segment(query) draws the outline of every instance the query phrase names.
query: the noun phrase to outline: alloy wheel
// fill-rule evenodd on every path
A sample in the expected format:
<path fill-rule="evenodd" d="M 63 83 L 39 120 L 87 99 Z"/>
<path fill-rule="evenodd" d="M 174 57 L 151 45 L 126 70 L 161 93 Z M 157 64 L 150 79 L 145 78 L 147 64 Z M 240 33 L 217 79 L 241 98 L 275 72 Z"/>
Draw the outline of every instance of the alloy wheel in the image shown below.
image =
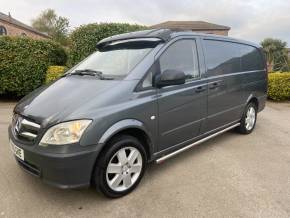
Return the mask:
<path fill-rule="evenodd" d="M 246 114 L 245 125 L 246 129 L 249 131 L 253 128 L 255 123 L 256 117 L 256 113 L 255 108 L 251 106 L 252 107 L 249 107 Z"/>
<path fill-rule="evenodd" d="M 109 162 L 106 171 L 106 180 L 109 187 L 113 190 L 119 192 L 124 191 L 130 188 L 138 179 L 140 175 L 142 170 L 142 166 L 143 162 L 141 153 L 134 147 L 124 147 L 117 151 L 113 156 Z"/>

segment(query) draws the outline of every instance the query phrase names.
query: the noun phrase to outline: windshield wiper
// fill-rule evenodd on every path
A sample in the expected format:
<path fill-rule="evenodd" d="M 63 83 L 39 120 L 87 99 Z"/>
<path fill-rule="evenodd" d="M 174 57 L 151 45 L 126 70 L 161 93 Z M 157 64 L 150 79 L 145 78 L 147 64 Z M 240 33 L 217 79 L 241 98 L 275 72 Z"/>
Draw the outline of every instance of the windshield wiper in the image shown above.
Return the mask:
<path fill-rule="evenodd" d="M 82 69 L 80 70 L 76 70 L 72 72 L 65 75 L 63 76 L 70 75 L 79 75 L 83 76 L 84 75 L 95 76 L 99 78 L 101 80 L 113 80 L 116 78 L 112 77 L 105 77 L 101 71 L 94 70 L 90 69 Z"/>
<path fill-rule="evenodd" d="M 83 75 L 98 76 L 101 80 L 102 76 L 102 72 L 100 71 L 98 71 L 90 69 L 82 69 L 80 70 L 76 70 L 71 73 L 68 74 L 71 75 Z"/>

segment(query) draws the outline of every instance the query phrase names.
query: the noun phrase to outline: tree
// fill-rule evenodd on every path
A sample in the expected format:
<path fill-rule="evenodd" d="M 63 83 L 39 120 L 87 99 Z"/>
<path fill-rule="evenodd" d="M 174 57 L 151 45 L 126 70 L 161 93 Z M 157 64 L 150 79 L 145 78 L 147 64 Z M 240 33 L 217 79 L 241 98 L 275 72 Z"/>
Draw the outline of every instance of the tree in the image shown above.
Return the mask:
<path fill-rule="evenodd" d="M 68 34 L 69 26 L 69 21 L 67 18 L 63 17 L 57 15 L 53 9 L 48 9 L 41 12 L 41 13 L 36 19 L 32 20 L 32 26 L 37 30 L 46 33 L 50 36 L 56 41 L 63 45 L 67 45 L 68 41 L 67 34 Z"/>
<path fill-rule="evenodd" d="M 267 38 L 261 42 L 261 46 L 262 46 L 266 54 L 268 69 L 270 72 L 273 71 L 282 71 L 289 70 L 288 60 L 287 49 L 286 50 L 287 43 L 279 39 Z"/>

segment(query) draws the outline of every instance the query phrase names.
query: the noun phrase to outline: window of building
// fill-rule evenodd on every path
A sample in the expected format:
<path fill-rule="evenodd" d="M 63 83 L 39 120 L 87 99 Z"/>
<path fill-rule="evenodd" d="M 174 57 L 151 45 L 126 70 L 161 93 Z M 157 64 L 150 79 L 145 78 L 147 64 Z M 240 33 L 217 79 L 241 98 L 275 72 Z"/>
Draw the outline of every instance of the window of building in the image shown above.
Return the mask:
<path fill-rule="evenodd" d="M 168 69 L 172 70 L 176 70 L 184 72 L 187 77 L 187 80 L 193 79 L 199 77 L 199 69 L 198 62 L 197 49 L 195 40 L 185 39 L 187 40 L 180 40 L 171 45 L 161 56 L 159 60 L 160 64 L 160 69 L 161 73 Z"/>
<path fill-rule="evenodd" d="M 4 26 L 0 26 L 0 35 L 7 35 L 7 31 L 5 27 Z"/>

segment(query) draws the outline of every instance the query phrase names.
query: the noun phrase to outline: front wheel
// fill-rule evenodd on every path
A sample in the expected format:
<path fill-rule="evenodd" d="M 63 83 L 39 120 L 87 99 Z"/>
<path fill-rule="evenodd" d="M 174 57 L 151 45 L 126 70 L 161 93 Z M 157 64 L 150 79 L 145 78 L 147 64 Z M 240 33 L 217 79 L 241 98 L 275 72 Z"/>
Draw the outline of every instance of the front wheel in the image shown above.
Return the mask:
<path fill-rule="evenodd" d="M 243 134 L 248 134 L 252 132 L 255 127 L 256 122 L 257 118 L 257 105 L 252 102 L 250 102 L 247 106 L 244 112 L 243 116 L 241 120 L 241 125 L 237 128 L 238 132 L 242 133 Z"/>
<path fill-rule="evenodd" d="M 135 138 L 131 136 L 124 135 L 114 139 L 107 145 L 108 147 L 101 156 L 96 166 L 94 178 L 95 183 L 100 191 L 108 197 L 116 198 L 117 197 L 121 197 L 129 193 L 136 188 L 142 177 L 144 173 L 146 167 L 147 159 L 145 150 L 142 144 Z"/>

